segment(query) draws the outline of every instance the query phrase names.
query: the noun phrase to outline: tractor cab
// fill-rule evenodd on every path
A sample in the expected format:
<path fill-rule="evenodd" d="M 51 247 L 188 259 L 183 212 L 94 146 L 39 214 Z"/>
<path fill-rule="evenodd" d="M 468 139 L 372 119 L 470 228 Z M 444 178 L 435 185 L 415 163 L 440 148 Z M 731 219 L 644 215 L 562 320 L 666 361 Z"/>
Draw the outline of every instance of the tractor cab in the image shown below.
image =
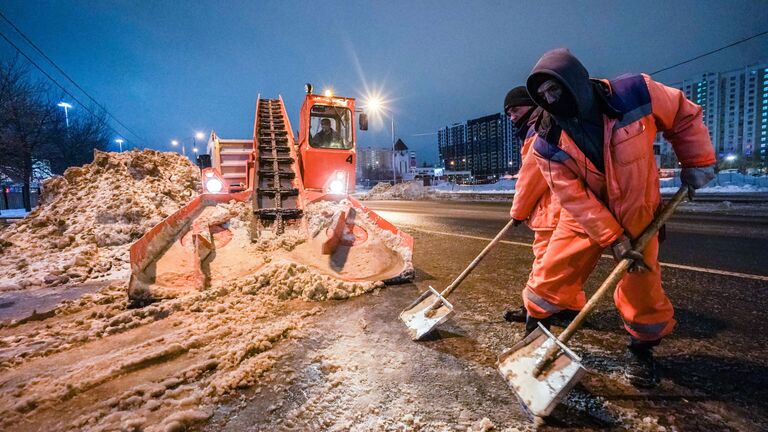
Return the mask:
<path fill-rule="evenodd" d="M 301 109 L 299 136 L 299 156 L 304 188 L 308 190 L 337 195 L 346 195 L 354 192 L 356 158 L 355 99 L 331 95 L 328 91 L 325 95 L 312 94 L 312 86 L 308 84 L 305 99 Z M 367 130 L 367 119 L 361 113 L 361 129 Z"/>

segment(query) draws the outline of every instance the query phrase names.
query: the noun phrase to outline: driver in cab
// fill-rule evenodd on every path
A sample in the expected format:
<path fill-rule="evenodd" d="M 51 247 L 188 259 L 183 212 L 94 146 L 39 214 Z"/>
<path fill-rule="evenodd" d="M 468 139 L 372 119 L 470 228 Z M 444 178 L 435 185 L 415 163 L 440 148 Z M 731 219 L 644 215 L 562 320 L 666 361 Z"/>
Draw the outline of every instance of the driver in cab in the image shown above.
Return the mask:
<path fill-rule="evenodd" d="M 312 138 L 312 143 L 314 146 L 327 148 L 338 147 L 340 148 L 341 144 L 340 140 L 340 136 L 338 132 L 333 130 L 331 126 L 331 121 L 327 117 L 320 120 L 321 129 Z"/>

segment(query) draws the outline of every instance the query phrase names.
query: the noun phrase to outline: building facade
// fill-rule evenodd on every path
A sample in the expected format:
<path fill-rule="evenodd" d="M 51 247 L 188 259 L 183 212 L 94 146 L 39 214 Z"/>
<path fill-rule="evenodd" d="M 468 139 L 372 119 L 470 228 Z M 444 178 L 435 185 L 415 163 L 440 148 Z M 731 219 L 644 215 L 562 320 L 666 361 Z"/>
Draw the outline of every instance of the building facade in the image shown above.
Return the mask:
<path fill-rule="evenodd" d="M 690 100 L 702 106 L 704 122 L 708 128 L 716 155 L 719 160 L 727 158 L 740 161 L 735 166 L 746 164 L 768 166 L 768 64 L 758 64 L 731 71 L 716 73 L 705 73 L 688 80 L 670 85 L 683 91 Z M 658 154 L 661 167 L 675 167 L 676 161 L 671 145 L 659 134 L 654 144 Z"/>
<path fill-rule="evenodd" d="M 483 178 L 498 178 L 506 174 L 514 174 L 520 169 L 520 143 L 515 133 L 515 126 L 504 114 L 497 113 L 466 121 L 461 124 L 457 123 L 438 130 L 438 151 L 441 164 L 445 169 L 455 171 L 471 171 L 473 176 Z"/>
<path fill-rule="evenodd" d="M 411 169 L 417 166 L 416 153 L 409 150 L 402 140 L 398 139 L 395 145 L 395 152 L 391 149 L 371 148 L 358 148 L 356 152 L 357 156 L 356 171 L 356 176 L 359 181 L 371 180 L 374 181 L 392 181 L 394 176 L 399 181 L 407 178 Z M 393 162 L 395 169 L 393 175 Z"/>

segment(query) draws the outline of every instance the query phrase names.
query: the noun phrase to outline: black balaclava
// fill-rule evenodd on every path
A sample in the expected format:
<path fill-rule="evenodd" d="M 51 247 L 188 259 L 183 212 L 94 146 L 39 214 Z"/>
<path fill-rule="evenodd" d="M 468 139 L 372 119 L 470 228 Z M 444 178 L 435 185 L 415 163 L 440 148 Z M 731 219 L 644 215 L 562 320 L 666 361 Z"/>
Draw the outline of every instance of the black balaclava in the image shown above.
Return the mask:
<path fill-rule="evenodd" d="M 581 62 L 566 49 L 561 48 L 549 51 L 542 56 L 534 67 L 526 82 L 528 91 L 534 102 L 552 115 L 556 122 L 574 141 L 579 148 L 586 156 L 600 171 L 604 173 L 604 158 L 603 151 L 604 127 L 600 103 L 596 94 L 596 84 L 590 81 L 588 72 Z M 563 92 L 559 100 L 551 105 L 539 96 L 538 91 L 539 86 L 550 79 L 555 81 L 562 87 Z"/>

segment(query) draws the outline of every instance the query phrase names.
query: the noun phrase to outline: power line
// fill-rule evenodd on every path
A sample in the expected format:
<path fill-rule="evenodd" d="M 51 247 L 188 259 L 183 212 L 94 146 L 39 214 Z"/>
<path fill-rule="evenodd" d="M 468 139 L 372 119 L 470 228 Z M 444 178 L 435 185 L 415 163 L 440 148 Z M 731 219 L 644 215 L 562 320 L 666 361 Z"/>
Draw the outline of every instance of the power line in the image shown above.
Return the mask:
<path fill-rule="evenodd" d="M 84 104 L 68 91 L 68 90 L 52 77 L 14 43 L 0 30 L 0 36 L 14 48 L 20 54 L 52 82 L 93 116 L 98 118 L 98 115 L 92 111 L 89 107 Z M 107 123 L 106 125 L 117 135 L 123 135 Z"/>
<path fill-rule="evenodd" d="M 654 75 L 659 73 L 699 59 L 704 57 L 726 49 L 745 42 L 758 37 L 768 34 L 768 31 L 765 31 L 754 35 L 740 40 L 727 45 L 708 52 L 684 61 L 678 63 L 674 65 L 667 67 L 661 69 L 650 73 L 650 75 Z"/>
<path fill-rule="evenodd" d="M 139 135 L 134 132 L 127 126 L 113 115 L 109 110 L 97 101 L 84 89 L 76 82 L 31 40 L 12 22 L 0 11 L 0 17 L 4 20 L 30 45 L 52 65 L 60 73 L 68 80 L 97 106 L 101 109 L 118 124 L 146 145 L 146 141 Z"/>

